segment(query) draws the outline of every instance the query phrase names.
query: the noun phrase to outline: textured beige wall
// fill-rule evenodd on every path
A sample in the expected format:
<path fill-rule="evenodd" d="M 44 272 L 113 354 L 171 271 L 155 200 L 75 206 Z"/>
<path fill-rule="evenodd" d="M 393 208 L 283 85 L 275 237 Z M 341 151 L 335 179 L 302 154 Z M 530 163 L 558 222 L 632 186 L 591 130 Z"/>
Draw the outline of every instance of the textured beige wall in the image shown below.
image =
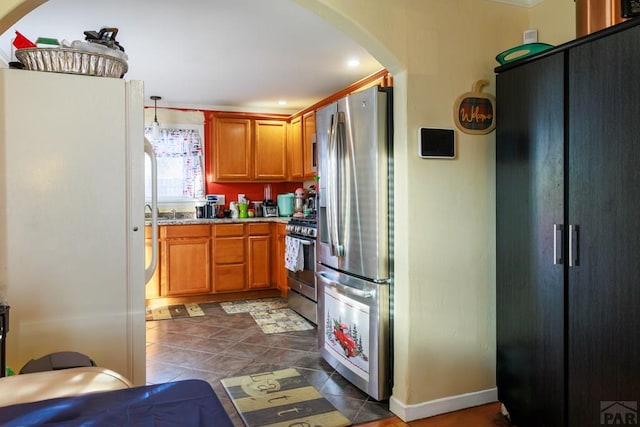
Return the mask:
<path fill-rule="evenodd" d="M 315 9 L 357 40 L 395 74 L 395 153 L 396 187 L 395 223 L 396 245 L 394 387 L 393 398 L 408 405 L 495 387 L 495 254 L 494 133 L 484 136 L 473 136 L 458 132 L 457 160 L 425 160 L 417 157 L 417 129 L 421 126 L 453 128 L 453 104 L 459 95 L 469 91 L 475 79 L 488 79 L 492 84 L 484 90 L 494 92 L 495 54 L 520 43 L 522 31 L 528 27 L 527 9 L 493 2 L 473 0 L 395 0 L 392 7 L 384 0 L 300 0 L 304 4 Z M 317 3 L 329 7 L 322 10 Z"/>
<path fill-rule="evenodd" d="M 494 158 L 495 132 L 484 136 L 472 136 L 457 131 L 457 158 L 453 160 L 425 160 L 417 157 L 417 130 L 420 126 L 454 128 L 452 106 L 458 96 L 469 91 L 475 80 L 486 79 L 491 83 L 484 91 L 495 92 L 495 54 L 522 43 L 522 30 L 538 27 L 541 41 L 556 44 L 572 39 L 575 32 L 573 2 L 569 0 L 547 0 L 532 9 L 480 0 L 295 0 L 325 17 L 367 48 L 395 76 L 395 145 L 396 191 L 395 218 L 396 245 L 394 398 L 406 406 L 495 387 L 495 227 Z M 42 1 L 4 0 L 0 6 L 0 32 L 17 20 L 15 10 L 29 11 Z"/>
<path fill-rule="evenodd" d="M 576 30 L 575 1 L 571 0 L 547 0 L 530 9 L 529 14 L 529 22 L 530 28 L 537 28 L 540 42 L 547 43 L 556 46 L 571 40 L 575 39 Z"/>

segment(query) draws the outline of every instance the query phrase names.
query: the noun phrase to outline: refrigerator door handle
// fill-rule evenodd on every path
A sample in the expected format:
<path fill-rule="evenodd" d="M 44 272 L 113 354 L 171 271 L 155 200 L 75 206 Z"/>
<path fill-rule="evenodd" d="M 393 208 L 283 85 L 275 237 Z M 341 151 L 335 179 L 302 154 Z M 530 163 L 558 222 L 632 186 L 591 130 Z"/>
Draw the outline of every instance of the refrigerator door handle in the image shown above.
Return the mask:
<path fill-rule="evenodd" d="M 331 279 L 329 275 L 323 272 L 318 272 L 317 276 L 322 282 L 333 287 L 335 291 L 342 294 L 346 296 L 353 296 L 365 299 L 375 298 L 375 293 L 371 291 L 365 291 L 346 285 L 344 285 Z"/>
<path fill-rule="evenodd" d="M 345 249 L 341 241 L 340 231 L 342 230 L 342 225 L 339 220 L 342 219 L 342 209 L 345 205 L 345 199 L 350 199 L 349 188 L 346 183 L 347 171 L 345 165 L 347 153 L 346 138 L 346 126 L 345 113 L 339 111 L 337 114 L 336 134 L 335 138 L 336 148 L 336 161 L 337 165 L 336 174 L 335 189 L 336 197 L 339 202 L 335 205 L 335 210 L 336 219 L 335 223 L 336 228 L 335 232 L 336 240 L 336 256 L 343 257 Z"/>
<path fill-rule="evenodd" d="M 579 266 L 579 225 L 569 225 L 569 267 L 574 267 Z"/>
<path fill-rule="evenodd" d="M 151 209 L 152 245 L 152 258 L 150 264 L 145 270 L 145 283 L 148 283 L 156 270 L 158 257 L 158 232 L 157 211 L 158 213 L 157 204 L 157 162 L 153 147 L 146 137 L 144 143 L 144 151 L 149 156 L 151 164 Z"/>
<path fill-rule="evenodd" d="M 554 265 L 560 265 L 564 263 L 563 256 L 562 258 L 563 250 L 563 234 L 564 228 L 562 224 L 553 224 L 553 261 Z"/>
<path fill-rule="evenodd" d="M 329 133 L 329 137 L 327 143 L 327 198 L 326 203 L 328 240 L 331 256 L 339 256 L 338 245 L 338 202 L 339 198 L 338 191 L 338 146 L 337 142 L 338 122 L 338 114 L 332 114 L 331 119 Z"/>

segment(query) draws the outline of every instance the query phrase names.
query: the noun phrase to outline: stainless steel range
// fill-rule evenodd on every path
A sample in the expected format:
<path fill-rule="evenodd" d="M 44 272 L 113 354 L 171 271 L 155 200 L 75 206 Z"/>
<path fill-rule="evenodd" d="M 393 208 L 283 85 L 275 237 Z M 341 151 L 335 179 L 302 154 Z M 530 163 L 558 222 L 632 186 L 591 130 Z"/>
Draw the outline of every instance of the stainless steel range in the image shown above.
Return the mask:
<path fill-rule="evenodd" d="M 302 260 L 297 268 L 292 269 L 288 268 L 288 299 L 289 307 L 315 324 L 317 324 L 317 296 L 315 272 L 315 249 L 317 230 L 317 222 L 315 217 L 299 218 L 293 216 L 286 227 L 287 233 L 287 244 L 297 247 L 301 254 Z"/>

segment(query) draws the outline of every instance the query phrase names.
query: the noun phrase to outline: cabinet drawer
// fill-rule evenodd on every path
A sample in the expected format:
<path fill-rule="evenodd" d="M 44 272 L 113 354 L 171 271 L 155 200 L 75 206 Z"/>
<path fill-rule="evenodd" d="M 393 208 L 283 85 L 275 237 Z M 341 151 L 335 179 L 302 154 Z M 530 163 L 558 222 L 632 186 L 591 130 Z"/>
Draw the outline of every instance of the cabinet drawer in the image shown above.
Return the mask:
<path fill-rule="evenodd" d="M 160 227 L 160 235 L 163 239 L 166 238 L 173 238 L 196 237 L 209 237 L 210 233 L 210 225 L 174 225 L 172 226 L 166 226 Z"/>
<path fill-rule="evenodd" d="M 226 292 L 241 291 L 246 289 L 245 270 L 244 264 L 233 264 L 229 265 L 216 266 L 214 270 L 214 292 Z"/>
<path fill-rule="evenodd" d="M 243 236 L 238 238 L 220 238 L 215 240 L 214 255 L 214 264 L 244 263 L 244 240 Z"/>
<path fill-rule="evenodd" d="M 223 225 L 214 225 L 214 237 L 239 237 L 244 236 L 244 224 L 225 224 Z"/>
<path fill-rule="evenodd" d="M 261 235 L 269 235 L 270 233 L 270 224 L 268 223 L 251 223 L 247 225 L 248 229 L 248 233 L 250 236 Z"/>

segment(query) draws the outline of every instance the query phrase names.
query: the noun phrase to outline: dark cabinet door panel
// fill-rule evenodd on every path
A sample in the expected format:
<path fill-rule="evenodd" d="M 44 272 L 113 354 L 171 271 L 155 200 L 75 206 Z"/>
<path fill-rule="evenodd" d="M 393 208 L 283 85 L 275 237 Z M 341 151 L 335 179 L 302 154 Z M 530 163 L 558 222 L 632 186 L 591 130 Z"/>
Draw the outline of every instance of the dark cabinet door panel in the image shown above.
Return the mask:
<path fill-rule="evenodd" d="M 514 423 L 521 427 L 563 426 L 564 420 L 564 281 L 563 265 L 554 265 L 554 224 L 563 225 L 564 137 L 564 54 L 560 53 L 512 70 L 497 76 L 497 145 L 496 149 L 497 221 L 497 381 L 499 397 L 511 414 Z"/>
<path fill-rule="evenodd" d="M 570 96 L 569 145 L 568 222 L 578 226 L 578 266 L 568 268 L 568 364 L 569 426 L 600 425 L 601 401 L 640 401 L 640 184 L 640 78 L 640 27 L 635 27 L 572 49 L 569 54 L 569 90 Z"/>

